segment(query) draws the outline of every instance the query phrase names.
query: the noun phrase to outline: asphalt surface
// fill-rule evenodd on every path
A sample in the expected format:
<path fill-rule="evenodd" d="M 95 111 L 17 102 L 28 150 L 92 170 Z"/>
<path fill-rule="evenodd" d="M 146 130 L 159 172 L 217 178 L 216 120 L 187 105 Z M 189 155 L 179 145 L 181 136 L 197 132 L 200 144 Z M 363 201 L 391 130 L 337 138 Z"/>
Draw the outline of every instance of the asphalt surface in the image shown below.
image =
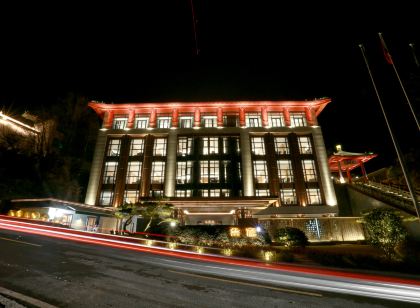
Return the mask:
<path fill-rule="evenodd" d="M 416 307 L 412 304 L 348 294 L 343 290 L 342 294 L 309 289 L 292 283 L 280 283 L 290 279 L 287 274 L 269 273 L 263 270 L 206 262 L 202 262 L 106 247 L 0 229 L 0 286 L 58 307 L 341 307 Z"/>

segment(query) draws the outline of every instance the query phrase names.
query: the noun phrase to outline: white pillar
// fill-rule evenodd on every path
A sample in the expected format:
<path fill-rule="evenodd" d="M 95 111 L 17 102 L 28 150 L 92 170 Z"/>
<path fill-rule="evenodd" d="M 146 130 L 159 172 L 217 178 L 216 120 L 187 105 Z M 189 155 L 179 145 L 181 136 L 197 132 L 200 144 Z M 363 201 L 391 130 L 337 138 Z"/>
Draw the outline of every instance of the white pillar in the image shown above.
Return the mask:
<path fill-rule="evenodd" d="M 248 131 L 242 131 L 240 134 L 241 167 L 242 171 L 243 191 L 243 196 L 254 196 L 254 191 L 253 172 L 252 168 L 251 149 L 249 135 Z"/>
<path fill-rule="evenodd" d="M 165 171 L 165 180 L 164 195 L 167 197 L 175 197 L 176 169 L 176 165 L 177 143 L 177 135 L 176 130 L 171 130 L 168 135 L 167 145 L 167 157 Z"/>

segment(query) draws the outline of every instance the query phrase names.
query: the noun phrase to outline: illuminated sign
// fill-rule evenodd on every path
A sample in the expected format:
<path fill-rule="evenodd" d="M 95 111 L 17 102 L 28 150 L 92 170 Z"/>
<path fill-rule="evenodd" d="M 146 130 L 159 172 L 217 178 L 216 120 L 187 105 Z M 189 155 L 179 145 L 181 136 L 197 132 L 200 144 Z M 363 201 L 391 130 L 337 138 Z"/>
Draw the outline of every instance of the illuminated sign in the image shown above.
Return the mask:
<path fill-rule="evenodd" d="M 230 229 L 230 236 L 233 237 L 240 237 L 241 233 L 240 230 L 241 229 L 237 227 L 233 227 L 231 228 Z"/>
<path fill-rule="evenodd" d="M 246 236 L 249 237 L 256 237 L 257 235 L 257 233 L 256 228 L 250 227 L 246 228 L 245 227 Z"/>

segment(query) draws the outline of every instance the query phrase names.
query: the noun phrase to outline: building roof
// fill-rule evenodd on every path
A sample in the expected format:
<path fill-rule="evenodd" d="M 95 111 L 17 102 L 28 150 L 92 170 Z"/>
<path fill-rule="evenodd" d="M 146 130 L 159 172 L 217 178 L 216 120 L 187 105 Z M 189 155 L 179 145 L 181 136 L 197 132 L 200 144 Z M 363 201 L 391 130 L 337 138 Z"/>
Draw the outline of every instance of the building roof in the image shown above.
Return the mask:
<path fill-rule="evenodd" d="M 341 170 L 344 171 L 348 170 L 350 171 L 360 166 L 360 162 L 365 163 L 373 158 L 377 157 L 377 154 L 369 153 L 358 153 L 343 151 L 340 150 L 335 153 L 329 157 L 329 165 L 331 172 L 338 172 L 338 162 L 340 162 Z"/>

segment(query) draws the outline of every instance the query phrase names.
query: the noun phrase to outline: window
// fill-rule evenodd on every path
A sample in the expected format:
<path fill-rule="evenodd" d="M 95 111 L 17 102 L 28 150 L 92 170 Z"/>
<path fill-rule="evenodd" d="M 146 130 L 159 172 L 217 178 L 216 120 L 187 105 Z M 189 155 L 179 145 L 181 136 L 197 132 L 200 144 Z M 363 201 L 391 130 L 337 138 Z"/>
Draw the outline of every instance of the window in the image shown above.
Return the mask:
<path fill-rule="evenodd" d="M 135 120 L 135 128 L 140 129 L 144 129 L 148 127 L 149 118 L 144 116 L 137 116 Z"/>
<path fill-rule="evenodd" d="M 192 138 L 186 137 L 179 137 L 178 140 L 178 150 L 177 152 L 179 156 L 184 156 L 191 155 L 192 151 Z"/>
<path fill-rule="evenodd" d="M 220 197 L 220 190 L 218 189 L 212 189 L 208 190 L 206 189 L 202 189 L 204 190 L 200 190 L 200 193 L 202 197 Z"/>
<path fill-rule="evenodd" d="M 193 162 L 191 161 L 180 161 L 182 162 L 177 162 L 177 169 L 176 176 L 177 184 L 182 184 L 191 183 L 191 179 Z"/>
<path fill-rule="evenodd" d="M 289 144 L 287 138 L 288 137 L 275 137 L 274 140 L 276 154 L 284 155 L 285 154 L 290 154 Z"/>
<path fill-rule="evenodd" d="M 283 127 L 285 126 L 284 117 L 282 113 L 269 112 L 268 115 L 269 121 L 269 125 L 272 127 Z"/>
<path fill-rule="evenodd" d="M 116 129 L 125 129 L 127 126 L 128 118 L 124 116 L 115 116 L 113 122 L 113 128 Z"/>
<path fill-rule="evenodd" d="M 136 184 L 140 183 L 140 182 L 142 163 L 138 161 L 132 161 L 128 162 L 127 172 L 126 181 L 127 184 Z"/>
<path fill-rule="evenodd" d="M 106 184 L 113 184 L 115 183 L 117 170 L 118 162 L 107 162 L 105 163 L 103 183 Z"/>
<path fill-rule="evenodd" d="M 309 137 L 298 137 L 299 148 L 300 154 L 312 154 L 312 146 L 311 141 Z"/>
<path fill-rule="evenodd" d="M 205 137 L 201 138 L 203 146 L 203 155 L 216 154 L 218 154 L 219 153 L 218 148 L 218 138 L 216 137 Z"/>
<path fill-rule="evenodd" d="M 119 156 L 120 154 L 121 140 L 119 139 L 113 139 L 109 140 L 107 155 L 108 156 Z"/>
<path fill-rule="evenodd" d="M 202 119 L 202 123 L 204 127 L 217 127 L 217 117 L 215 116 L 203 116 Z"/>
<path fill-rule="evenodd" d="M 150 190 L 149 192 L 149 196 L 151 197 L 158 198 L 163 197 L 163 190 Z"/>
<path fill-rule="evenodd" d="M 305 113 L 296 112 L 292 112 L 291 111 L 290 116 L 291 127 L 300 127 L 307 126 L 306 118 Z"/>
<path fill-rule="evenodd" d="M 164 183 L 165 163 L 166 162 L 156 161 L 154 162 L 152 162 L 151 179 L 151 183 L 154 184 L 162 184 Z"/>
<path fill-rule="evenodd" d="M 178 197 L 191 197 L 192 195 L 192 190 L 176 190 L 175 192 L 175 196 Z"/>
<path fill-rule="evenodd" d="M 251 145 L 253 154 L 258 155 L 265 155 L 265 151 L 264 138 L 262 137 L 252 137 L 251 140 Z"/>
<path fill-rule="evenodd" d="M 179 127 L 182 128 L 191 128 L 193 124 L 193 117 L 191 116 L 181 116 L 179 119 Z"/>
<path fill-rule="evenodd" d="M 167 142 L 166 138 L 157 138 L 154 140 L 153 155 L 156 156 L 165 156 L 166 154 L 166 142 Z"/>
<path fill-rule="evenodd" d="M 304 175 L 305 181 L 306 182 L 312 182 L 317 181 L 317 176 L 316 171 L 315 164 L 314 160 L 302 160 L 302 167 Z"/>
<path fill-rule="evenodd" d="M 320 189 L 307 189 L 307 192 L 308 204 L 321 204 L 322 202 L 321 198 Z"/>
<path fill-rule="evenodd" d="M 200 183 L 219 183 L 219 161 L 200 161 Z"/>
<path fill-rule="evenodd" d="M 279 178 L 281 183 L 285 183 L 294 182 L 293 170 L 292 167 L 291 160 L 278 160 L 277 163 L 278 172 Z"/>
<path fill-rule="evenodd" d="M 223 175 L 222 179 L 224 180 L 225 183 L 227 181 L 228 167 L 228 166 L 230 163 L 230 161 L 225 161 L 227 160 L 223 161 L 222 162 L 223 171 Z"/>
<path fill-rule="evenodd" d="M 167 116 L 161 116 L 157 117 L 157 127 L 160 128 L 170 128 L 171 126 L 171 117 Z"/>
<path fill-rule="evenodd" d="M 111 206 L 113 197 L 113 192 L 111 191 L 102 191 L 100 197 L 99 204 L 103 206 Z"/>
<path fill-rule="evenodd" d="M 230 195 L 230 190 L 228 189 L 222 189 L 221 192 L 221 196 L 224 197 L 229 197 Z"/>
<path fill-rule="evenodd" d="M 124 196 L 124 201 L 125 203 L 129 203 L 133 204 L 137 202 L 138 200 L 138 191 L 136 190 L 126 190 Z"/>
<path fill-rule="evenodd" d="M 142 155 L 144 150 L 144 139 L 132 139 L 130 143 L 130 150 L 129 155 L 132 156 Z"/>
<path fill-rule="evenodd" d="M 237 114 L 227 114 L 223 116 L 223 125 L 226 127 L 238 127 L 239 122 L 239 118 Z"/>
<path fill-rule="evenodd" d="M 239 138 L 235 137 L 223 137 L 223 154 L 236 154 L 240 152 L 239 143 Z M 233 148 L 229 148 L 233 146 L 235 148 L 231 149 Z M 230 153 L 230 151 L 233 151 L 233 153 Z"/>
<path fill-rule="evenodd" d="M 297 201 L 295 189 L 280 189 L 280 197 L 282 204 L 287 204 L 285 205 L 293 204 L 297 204 Z"/>
<path fill-rule="evenodd" d="M 259 113 L 246 113 L 245 119 L 246 121 L 246 127 L 261 127 L 261 117 Z"/>
<path fill-rule="evenodd" d="M 267 189 L 257 189 L 256 192 L 256 196 L 263 197 L 269 196 L 270 194 L 269 195 L 269 190 Z"/>
<path fill-rule="evenodd" d="M 265 161 L 255 161 L 253 162 L 254 168 L 254 172 L 255 182 L 258 183 L 268 183 L 267 166 Z"/>

